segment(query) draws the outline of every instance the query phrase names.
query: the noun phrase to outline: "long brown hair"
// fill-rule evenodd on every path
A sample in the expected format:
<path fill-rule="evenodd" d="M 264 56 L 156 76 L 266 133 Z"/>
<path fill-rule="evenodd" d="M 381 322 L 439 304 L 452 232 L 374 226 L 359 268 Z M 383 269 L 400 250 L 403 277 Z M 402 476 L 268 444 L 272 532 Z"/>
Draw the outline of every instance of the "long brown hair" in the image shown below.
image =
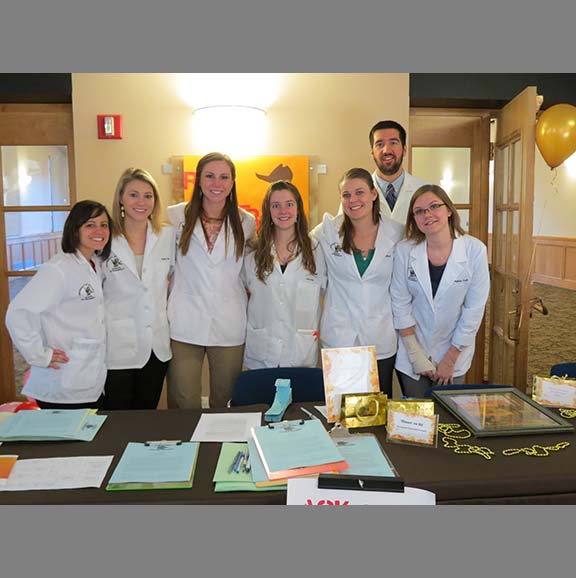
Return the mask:
<path fill-rule="evenodd" d="M 124 192 L 124 189 L 128 183 L 134 180 L 138 180 L 149 184 L 152 188 L 154 196 L 154 206 L 151 214 L 149 218 L 153 232 L 158 233 L 162 227 L 162 203 L 158 191 L 157 183 L 149 172 L 143 169 L 139 168 L 130 167 L 123 172 L 118 181 L 115 191 L 112 206 L 112 217 L 115 228 L 114 236 L 125 235 L 124 220 L 121 216 L 121 198 Z"/>
<path fill-rule="evenodd" d="M 304 268 L 312 274 L 316 274 L 316 265 L 311 242 L 308 232 L 308 225 L 301 196 L 296 186 L 290 182 L 281 180 L 271 184 L 266 193 L 262 203 L 260 228 L 257 236 L 250 244 L 255 251 L 256 274 L 259 280 L 265 283 L 267 277 L 273 271 L 274 263 L 272 252 L 275 227 L 271 217 L 270 203 L 272 194 L 276 191 L 287 190 L 292 194 L 297 205 L 297 217 L 295 225 L 295 236 L 294 241 L 296 254 L 302 254 L 302 261 Z"/>
<path fill-rule="evenodd" d="M 353 241 L 354 233 L 354 226 L 350 218 L 343 212 L 343 219 L 339 233 L 342 239 L 342 250 L 348 254 L 357 249 Z M 375 191 L 374 183 L 371 175 L 366 169 L 360 168 L 352 168 L 345 173 L 340 180 L 340 188 L 347 181 L 353 179 L 360 179 L 365 181 L 371 191 Z M 374 224 L 379 223 L 380 213 L 380 206 L 379 195 L 377 194 L 374 200 L 372 208 L 372 219 Z"/>
<path fill-rule="evenodd" d="M 446 207 L 451 214 L 448 218 L 448 222 L 452 239 L 456 238 L 456 233 L 463 236 L 465 232 L 460 223 L 460 217 L 454 204 L 447 193 L 440 186 L 432 184 L 425 184 L 417 189 L 411 198 L 407 215 L 405 233 L 407 238 L 419 243 L 425 239 L 425 235 L 421 232 L 416 223 L 413 212 L 413 208 L 416 200 L 425 193 L 430 192 L 437 196 Z"/>
<path fill-rule="evenodd" d="M 231 191 L 226 199 L 223 224 L 226 248 L 228 240 L 228 224 L 230 224 L 235 242 L 235 256 L 237 261 L 243 256 L 245 239 L 237 198 L 235 165 L 227 155 L 217 152 L 211 152 L 202 157 L 197 164 L 195 181 L 191 199 L 185 209 L 185 219 L 179 243 L 179 247 L 183 255 L 187 255 L 191 237 L 198 219 L 202 213 L 202 200 L 203 194 L 200 185 L 201 176 L 204 169 L 207 164 L 214 161 L 223 161 L 227 163 L 230 169 L 233 182 Z"/>

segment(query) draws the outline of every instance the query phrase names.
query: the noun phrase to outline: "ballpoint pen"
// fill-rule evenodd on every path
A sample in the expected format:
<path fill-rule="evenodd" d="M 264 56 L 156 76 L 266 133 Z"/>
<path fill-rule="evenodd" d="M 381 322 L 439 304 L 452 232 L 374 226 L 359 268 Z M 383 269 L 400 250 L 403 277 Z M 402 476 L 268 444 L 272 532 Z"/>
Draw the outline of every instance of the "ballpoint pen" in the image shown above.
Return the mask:
<path fill-rule="evenodd" d="M 300 409 L 310 417 L 314 419 L 320 420 L 319 419 L 321 418 L 319 418 L 315 415 L 305 408 L 304 407 L 300 407 Z"/>
<path fill-rule="evenodd" d="M 229 474 L 235 471 L 236 466 L 239 461 L 239 460 L 241 457 L 242 452 L 238 451 L 236 454 L 234 459 L 228 470 L 228 472 Z"/>

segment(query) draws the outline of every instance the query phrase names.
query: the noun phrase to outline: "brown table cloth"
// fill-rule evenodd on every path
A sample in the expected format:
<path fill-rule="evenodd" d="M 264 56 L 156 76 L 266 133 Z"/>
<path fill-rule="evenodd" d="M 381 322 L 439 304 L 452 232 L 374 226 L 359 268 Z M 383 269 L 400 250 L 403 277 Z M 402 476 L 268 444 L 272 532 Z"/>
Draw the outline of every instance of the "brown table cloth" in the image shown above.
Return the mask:
<path fill-rule="evenodd" d="M 394 466 L 407 485 L 435 492 L 438 504 L 498 504 L 576 504 L 576 435 L 572 433 L 488 438 L 470 438 L 461 442 L 490 447 L 496 454 L 489 461 L 477 455 L 459 455 L 441 445 L 441 434 L 437 449 L 386 443 L 384 427 L 357 430 L 376 434 Z M 189 440 L 201 414 L 201 410 L 108 411 L 108 418 L 92 442 L 6 442 L 0 446 L 0 454 L 19 454 L 19 459 L 92 455 L 115 455 L 101 488 L 48 491 L 0 492 L 0 504 L 257 504 L 286 504 L 286 491 L 214 493 L 212 480 L 221 447 L 220 443 L 201 443 L 192 489 L 107 492 L 105 487 L 128 442 L 168 439 Z M 502 449 L 526 447 L 534 444 L 553 445 L 560 441 L 570 441 L 570 447 L 543 457 L 530 457 L 525 455 L 503 456 Z M 312 409 L 313 403 L 290 405 L 285 419 L 308 418 L 298 407 L 302 406 Z M 437 405 L 441 423 L 455 423 L 456 419 Z M 227 411 L 266 411 L 267 405 L 238 407 Z"/>

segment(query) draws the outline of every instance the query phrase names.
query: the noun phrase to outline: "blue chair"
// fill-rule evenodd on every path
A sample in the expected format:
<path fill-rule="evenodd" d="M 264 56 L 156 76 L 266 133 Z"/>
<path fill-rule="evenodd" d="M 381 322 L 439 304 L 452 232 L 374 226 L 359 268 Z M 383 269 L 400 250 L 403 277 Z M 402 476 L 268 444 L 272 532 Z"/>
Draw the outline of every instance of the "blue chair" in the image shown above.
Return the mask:
<path fill-rule="evenodd" d="M 568 362 L 566 363 L 560 363 L 553 365 L 550 371 L 550 376 L 557 376 L 561 377 L 568 376 L 568 378 L 576 378 L 576 362 Z"/>
<path fill-rule="evenodd" d="M 275 383 L 278 378 L 290 379 L 291 383 L 293 402 L 303 402 L 314 401 L 323 402 L 325 398 L 322 368 L 296 367 L 282 368 L 278 367 L 243 371 L 235 381 L 229 406 L 236 406 L 258 404 L 272 405 L 276 392 Z"/>
<path fill-rule="evenodd" d="M 425 398 L 432 398 L 432 392 L 438 390 L 449 390 L 472 389 L 493 389 L 509 387 L 510 386 L 495 384 L 459 384 L 451 384 L 453 385 L 441 386 L 434 386 L 427 388 L 424 394 Z"/>

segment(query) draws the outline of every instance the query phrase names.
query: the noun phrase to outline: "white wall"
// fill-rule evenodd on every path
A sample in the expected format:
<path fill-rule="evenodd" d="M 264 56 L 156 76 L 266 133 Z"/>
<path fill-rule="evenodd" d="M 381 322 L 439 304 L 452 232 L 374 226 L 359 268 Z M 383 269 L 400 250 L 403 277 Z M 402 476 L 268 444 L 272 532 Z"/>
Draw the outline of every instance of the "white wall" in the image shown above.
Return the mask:
<path fill-rule="evenodd" d="M 534 216 L 533 235 L 541 236 L 576 237 L 576 153 L 556 169 L 551 170 L 544 160 L 540 152 L 536 146 L 534 197 Z"/>

